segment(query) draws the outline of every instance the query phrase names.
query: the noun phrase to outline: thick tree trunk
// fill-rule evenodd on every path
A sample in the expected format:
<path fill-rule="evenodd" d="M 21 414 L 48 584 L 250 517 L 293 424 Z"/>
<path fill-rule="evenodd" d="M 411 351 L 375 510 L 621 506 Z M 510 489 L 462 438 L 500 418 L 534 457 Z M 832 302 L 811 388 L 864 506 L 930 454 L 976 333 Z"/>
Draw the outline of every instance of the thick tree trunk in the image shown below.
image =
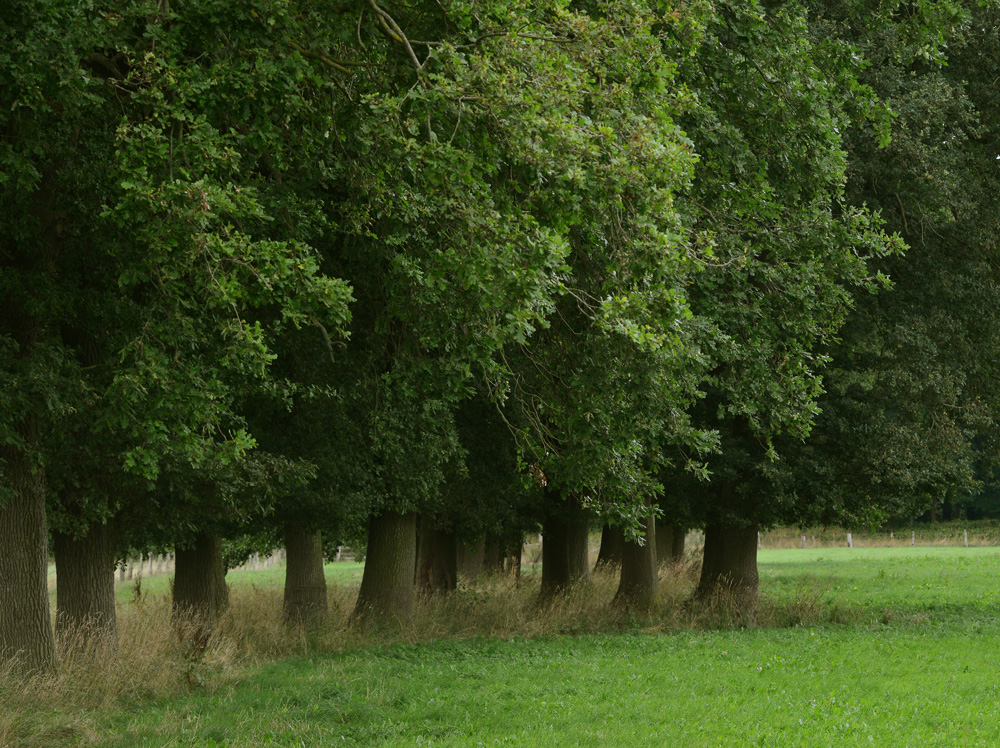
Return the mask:
<path fill-rule="evenodd" d="M 620 583 L 614 599 L 616 604 L 648 612 L 654 607 L 658 588 L 657 563 L 656 559 L 655 518 L 651 515 L 646 517 L 642 528 L 646 534 L 642 545 L 635 541 L 624 540 L 623 547 Z"/>
<path fill-rule="evenodd" d="M 656 519 L 655 538 L 656 556 L 657 564 L 660 565 L 670 562 L 672 557 L 672 525 L 666 521 L 660 519 Z"/>
<path fill-rule="evenodd" d="M 225 580 L 221 539 L 217 534 L 198 534 L 190 548 L 178 548 L 176 552 L 172 610 L 173 623 L 183 638 L 190 638 L 196 647 L 205 648 L 219 618 L 228 606 L 228 590 Z"/>
<path fill-rule="evenodd" d="M 698 598 L 728 607 L 748 621 L 755 621 L 758 597 L 757 542 L 758 525 L 755 521 L 744 527 L 736 527 L 713 524 L 706 526 L 705 533 L 704 558 L 701 576 L 696 594 Z"/>
<path fill-rule="evenodd" d="M 457 544 L 454 533 L 443 531 L 439 529 L 435 520 L 427 515 L 422 515 L 420 521 L 420 533 L 418 545 L 416 578 L 418 591 L 427 594 L 452 592 L 457 588 L 458 566 L 457 560 L 458 556 Z"/>
<path fill-rule="evenodd" d="M 549 517 L 543 524 L 541 597 L 549 597 L 571 585 L 571 579 L 569 571 L 568 534 L 567 523 L 560 517 Z"/>
<path fill-rule="evenodd" d="M 686 530 L 676 525 L 657 519 L 656 524 L 656 552 L 658 565 L 679 563 L 684 557 Z"/>
<path fill-rule="evenodd" d="M 504 572 L 504 560 L 503 545 L 498 537 L 487 535 L 485 541 L 483 565 L 483 569 L 484 573 L 495 576 L 500 575 Z"/>
<path fill-rule="evenodd" d="M 79 537 L 57 532 L 53 534 L 56 565 L 57 602 L 56 623 L 56 635 L 63 647 L 72 646 L 88 649 L 91 645 L 117 647 L 114 574 L 116 545 L 114 532 L 108 524 L 92 525 L 86 536 Z"/>
<path fill-rule="evenodd" d="M 680 527 L 674 526 L 671 530 L 671 552 L 670 561 L 673 563 L 679 563 L 684 560 L 686 535 L 686 530 Z"/>
<path fill-rule="evenodd" d="M 47 581 L 48 551 L 44 477 L 41 469 L 33 466 L 28 455 L 14 447 L 1 446 L 0 453 L 3 474 L 1 487 L 10 490 L 10 495 L 0 509 L 0 664 L 15 662 L 17 669 L 23 672 L 55 671 L 57 662 L 53 631 L 51 625 Z M 37 445 L 39 438 L 36 422 L 30 417 L 20 424 L 19 433 L 28 445 Z"/>
<path fill-rule="evenodd" d="M 480 537 L 474 545 L 459 543 L 457 549 L 457 558 L 459 574 L 462 580 L 467 584 L 475 582 L 483 573 L 485 568 L 486 549 L 485 538 Z"/>
<path fill-rule="evenodd" d="M 574 500 L 572 514 L 568 524 L 568 545 L 570 581 L 574 583 L 589 580 L 590 574 L 589 545 L 590 518 L 589 512 L 581 507 Z"/>
<path fill-rule="evenodd" d="M 610 566 L 620 566 L 622 562 L 622 557 L 624 542 L 624 534 L 621 528 L 613 525 L 604 525 L 602 532 L 601 543 L 598 558 L 594 568 Z"/>
<path fill-rule="evenodd" d="M 545 598 L 565 589 L 571 585 L 589 579 L 589 513 L 574 502 L 571 507 L 560 507 L 558 512 L 553 514 L 543 523 L 542 570 L 541 596 Z"/>
<path fill-rule="evenodd" d="M 416 542 L 416 515 L 412 513 L 403 514 L 388 512 L 369 520 L 367 551 L 363 576 L 356 606 L 351 618 L 362 625 L 377 622 L 401 622 L 410 619 L 413 610 Z"/>
<path fill-rule="evenodd" d="M 283 616 L 286 621 L 294 624 L 315 622 L 325 617 L 328 609 L 327 588 L 325 576 L 321 533 L 317 531 L 309 531 L 299 524 L 292 524 L 285 527 L 286 572 L 285 577 L 283 608 Z"/>

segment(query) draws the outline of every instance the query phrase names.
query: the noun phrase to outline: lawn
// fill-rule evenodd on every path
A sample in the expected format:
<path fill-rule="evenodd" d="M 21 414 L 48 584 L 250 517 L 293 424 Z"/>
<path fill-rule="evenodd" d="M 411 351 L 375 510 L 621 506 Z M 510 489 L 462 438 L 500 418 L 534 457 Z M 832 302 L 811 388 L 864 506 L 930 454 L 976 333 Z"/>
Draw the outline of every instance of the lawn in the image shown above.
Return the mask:
<path fill-rule="evenodd" d="M 787 619 L 825 622 L 769 628 L 664 630 L 648 621 L 635 621 L 617 632 L 573 636 L 446 639 L 424 643 L 363 644 L 340 652 L 288 658 L 246 668 L 238 678 L 209 680 L 184 695 L 114 705 L 85 715 L 63 713 L 64 730 L 25 738 L 23 745 L 78 745 L 115 747 L 370 746 L 857 746 L 1000 746 L 1000 684 L 997 680 L 1000 618 L 995 582 L 1000 572 L 1000 550 L 993 548 L 909 548 L 762 550 L 760 562 L 764 608 L 781 611 Z M 247 573 L 247 584 L 261 584 L 271 571 Z"/>

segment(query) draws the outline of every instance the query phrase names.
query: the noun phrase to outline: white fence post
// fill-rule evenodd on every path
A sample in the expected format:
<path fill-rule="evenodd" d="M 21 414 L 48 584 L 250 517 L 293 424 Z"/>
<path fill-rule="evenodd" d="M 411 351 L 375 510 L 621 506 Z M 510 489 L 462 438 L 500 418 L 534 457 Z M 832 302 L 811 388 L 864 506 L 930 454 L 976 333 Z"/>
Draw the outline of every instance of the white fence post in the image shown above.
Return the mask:
<path fill-rule="evenodd" d="M 849 548 L 853 548 L 853 543 L 852 534 L 848 532 L 847 537 L 847 543 Z"/>
<path fill-rule="evenodd" d="M 911 546 L 915 546 L 915 531 L 911 531 Z"/>
<path fill-rule="evenodd" d="M 964 546 L 967 547 L 969 546 L 968 537 L 968 533 L 967 529 L 965 530 L 964 531 Z"/>
<path fill-rule="evenodd" d="M 801 548 L 804 549 L 806 548 L 806 536 L 802 535 L 801 538 Z"/>

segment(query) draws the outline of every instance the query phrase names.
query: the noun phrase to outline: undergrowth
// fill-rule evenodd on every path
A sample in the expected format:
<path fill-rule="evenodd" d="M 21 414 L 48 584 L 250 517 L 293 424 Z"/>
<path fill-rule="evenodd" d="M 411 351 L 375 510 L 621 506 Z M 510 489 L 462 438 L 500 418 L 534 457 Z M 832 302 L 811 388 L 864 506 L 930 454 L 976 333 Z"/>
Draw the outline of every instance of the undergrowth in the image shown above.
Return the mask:
<path fill-rule="evenodd" d="M 47 730 L 51 714 L 59 713 L 58 730 L 74 729 L 71 714 L 130 706 L 236 681 L 254 665 L 287 657 L 338 652 L 354 648 L 403 642 L 415 644 L 438 640 L 480 638 L 492 639 L 531 638 L 627 631 L 660 632 L 688 629 L 742 628 L 749 624 L 724 600 L 695 605 L 690 602 L 700 569 L 697 561 L 661 568 L 658 603 L 653 611 L 642 613 L 611 605 L 618 583 L 616 569 L 595 572 L 588 581 L 543 602 L 539 602 L 538 578 L 486 577 L 451 594 L 418 598 L 412 619 L 404 624 L 361 632 L 348 621 L 357 592 L 355 585 L 336 585 L 329 592 L 330 613 L 322 624 L 308 628 L 286 626 L 281 619 L 281 585 L 233 585 L 230 606 L 205 649 L 196 651 L 176 636 L 170 624 L 170 607 L 167 595 L 138 595 L 118 606 L 119 646 L 78 646 L 86 631 L 60 640 L 60 671 L 25 679 L 10 671 L 0 673 L 0 745 L 43 745 L 58 742 Z M 783 627 L 849 620 L 850 612 L 823 602 L 818 594 L 805 588 L 780 600 L 762 597 L 754 623 L 758 627 Z M 78 727 L 86 733 L 86 719 Z"/>

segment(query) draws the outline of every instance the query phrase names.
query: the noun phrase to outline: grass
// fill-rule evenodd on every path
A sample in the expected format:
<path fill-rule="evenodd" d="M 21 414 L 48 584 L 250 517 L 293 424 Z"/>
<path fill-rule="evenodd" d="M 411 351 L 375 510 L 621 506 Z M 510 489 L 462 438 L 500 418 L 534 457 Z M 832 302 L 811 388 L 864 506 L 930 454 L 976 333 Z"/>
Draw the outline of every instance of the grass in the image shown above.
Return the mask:
<path fill-rule="evenodd" d="M 193 659 L 168 635 L 166 597 L 152 584 L 140 603 L 122 602 L 123 646 L 117 669 L 70 661 L 57 681 L 24 683 L 19 689 L 0 677 L 0 746 L 205 747 L 332 745 L 440 746 L 509 745 L 817 746 L 862 745 L 959 746 L 1000 744 L 1000 681 L 996 678 L 1000 607 L 994 584 L 1000 570 L 1000 549 L 980 547 L 855 548 L 762 550 L 760 627 L 748 630 L 732 628 L 724 617 L 683 605 L 698 571 L 690 566 L 665 576 L 660 611 L 642 620 L 607 608 L 615 580 L 606 575 L 545 609 L 535 606 L 536 581 L 495 580 L 420 604 L 413 625 L 395 634 L 360 635 L 345 625 L 361 565 L 328 568 L 334 612 L 328 625 L 312 633 L 286 631 L 278 622 L 280 569 L 233 574 L 233 611 L 202 661 Z"/>

